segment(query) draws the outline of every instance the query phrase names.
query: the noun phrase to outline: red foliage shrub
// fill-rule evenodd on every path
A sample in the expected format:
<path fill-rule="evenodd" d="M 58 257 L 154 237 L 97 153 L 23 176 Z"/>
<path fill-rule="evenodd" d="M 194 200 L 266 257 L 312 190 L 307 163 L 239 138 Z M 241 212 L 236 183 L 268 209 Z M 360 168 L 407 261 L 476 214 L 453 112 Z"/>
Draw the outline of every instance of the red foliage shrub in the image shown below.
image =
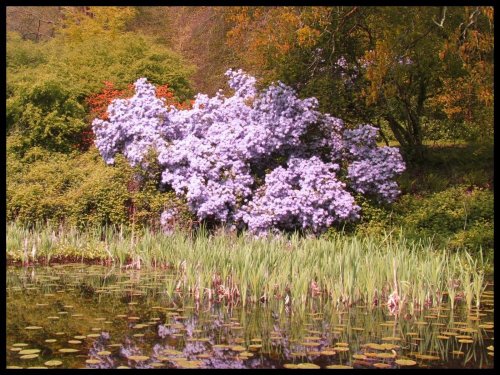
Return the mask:
<path fill-rule="evenodd" d="M 88 97 L 86 101 L 89 107 L 89 115 L 90 123 L 93 119 L 98 118 L 105 120 L 108 120 L 108 116 L 107 109 L 112 100 L 119 98 L 130 98 L 134 93 L 134 88 L 133 84 L 129 84 L 126 89 L 119 90 L 115 88 L 113 83 L 108 81 L 104 82 L 105 87 L 99 92 Z M 174 97 L 174 93 L 170 90 L 167 84 L 163 85 L 157 86 L 156 91 L 156 96 L 159 98 L 164 98 L 166 107 L 172 105 L 179 109 L 187 109 L 191 108 L 193 101 L 180 102 Z M 93 143 L 95 138 L 92 130 L 91 123 L 81 134 L 77 148 L 81 151 L 86 151 Z"/>

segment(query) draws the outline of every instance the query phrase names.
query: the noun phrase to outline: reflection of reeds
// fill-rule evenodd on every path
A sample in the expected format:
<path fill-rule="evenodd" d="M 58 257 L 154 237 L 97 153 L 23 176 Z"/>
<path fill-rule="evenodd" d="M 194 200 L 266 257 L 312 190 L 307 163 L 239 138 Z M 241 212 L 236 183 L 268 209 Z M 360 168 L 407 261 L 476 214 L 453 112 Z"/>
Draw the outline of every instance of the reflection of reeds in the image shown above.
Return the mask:
<path fill-rule="evenodd" d="M 170 296 L 175 292 L 193 297 L 199 302 L 216 300 L 232 303 L 240 302 L 244 305 L 278 300 L 285 308 L 304 309 L 308 301 L 321 299 L 339 310 L 357 303 L 363 303 L 370 307 L 386 303 L 390 294 L 396 291 L 400 302 L 399 309 L 408 308 L 412 315 L 426 306 L 440 304 L 447 293 L 451 303 L 451 309 L 455 309 L 455 300 L 463 295 L 469 310 L 475 304 L 478 308 L 484 287 L 484 264 L 482 258 L 474 259 L 466 252 L 452 253 L 434 248 L 430 240 L 409 241 L 400 233 L 388 233 L 381 238 L 337 235 L 330 239 L 301 237 L 296 234 L 286 237 L 253 238 L 247 235 L 237 235 L 222 231 L 215 236 L 202 233 L 187 235 L 178 231 L 169 236 L 147 230 L 132 232 L 125 228 L 94 228 L 82 231 L 72 228 L 53 227 L 49 224 L 34 230 L 11 223 L 7 225 L 7 257 L 25 262 L 32 260 L 29 251 L 36 248 L 36 258 L 47 260 L 66 257 L 73 259 L 95 259 L 107 264 L 112 261 L 121 266 L 167 268 L 177 272 L 174 289 L 166 288 Z"/>

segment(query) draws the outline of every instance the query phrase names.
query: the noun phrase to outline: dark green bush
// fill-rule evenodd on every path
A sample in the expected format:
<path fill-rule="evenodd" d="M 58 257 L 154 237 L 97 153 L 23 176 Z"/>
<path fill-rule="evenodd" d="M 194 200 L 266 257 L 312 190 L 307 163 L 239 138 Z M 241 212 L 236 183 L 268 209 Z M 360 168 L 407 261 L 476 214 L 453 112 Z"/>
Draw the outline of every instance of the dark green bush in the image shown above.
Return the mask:
<path fill-rule="evenodd" d="M 416 235 L 423 236 L 433 236 L 440 241 L 450 241 L 448 245 L 454 249 L 464 248 L 470 251 L 476 251 L 481 247 L 485 250 L 493 250 L 493 223 L 494 217 L 493 192 L 487 189 L 464 185 L 460 185 L 423 197 L 406 195 L 395 205 L 396 223 L 400 225 L 408 232 L 412 232 Z"/>

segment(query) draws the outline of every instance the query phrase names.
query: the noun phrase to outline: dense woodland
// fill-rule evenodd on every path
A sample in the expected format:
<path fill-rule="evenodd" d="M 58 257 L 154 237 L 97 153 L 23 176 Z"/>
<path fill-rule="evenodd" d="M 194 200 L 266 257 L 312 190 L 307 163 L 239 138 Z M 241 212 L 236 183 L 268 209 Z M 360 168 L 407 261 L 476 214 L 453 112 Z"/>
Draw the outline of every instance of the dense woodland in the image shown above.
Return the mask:
<path fill-rule="evenodd" d="M 256 77 L 260 88 L 279 80 L 293 88 L 301 98 L 317 97 L 321 111 L 342 119 L 349 129 L 365 123 L 379 128 L 379 145 L 398 146 L 406 164 L 406 171 L 397 179 L 402 193 L 393 205 L 360 196 L 361 220 L 345 225 L 334 225 L 322 235 L 327 236 L 339 231 L 377 236 L 392 230 L 402 230 L 408 238 L 430 237 L 452 249 L 493 251 L 493 78 L 494 24 L 493 7 L 379 7 L 338 6 L 334 7 L 7 7 L 7 221 L 30 225 L 48 222 L 81 227 L 124 224 L 138 228 L 158 228 L 160 213 L 167 207 L 176 207 L 181 215 L 178 225 L 184 229 L 196 228 L 198 219 L 187 209 L 185 198 L 159 188 L 159 171 L 131 167 L 123 158 L 117 157 L 114 166 L 107 166 L 95 146 L 91 123 L 96 118 L 106 119 L 108 106 L 113 99 L 131 97 L 135 80 L 143 76 L 156 86 L 156 95 L 179 109 L 190 108 L 195 94 L 200 92 L 213 96 L 220 89 L 230 92 L 224 73 L 230 68 L 243 70 Z"/>

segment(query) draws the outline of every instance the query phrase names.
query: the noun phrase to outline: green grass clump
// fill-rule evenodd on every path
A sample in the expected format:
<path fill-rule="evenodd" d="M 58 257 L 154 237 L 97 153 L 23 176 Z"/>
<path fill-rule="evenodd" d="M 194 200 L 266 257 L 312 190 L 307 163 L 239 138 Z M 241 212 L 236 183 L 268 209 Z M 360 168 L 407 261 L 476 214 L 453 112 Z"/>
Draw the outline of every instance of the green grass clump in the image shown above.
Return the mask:
<path fill-rule="evenodd" d="M 214 236 L 201 231 L 196 235 L 178 231 L 170 236 L 148 230 L 136 231 L 126 227 L 89 228 L 83 231 L 70 228 L 47 226 L 28 228 L 11 222 L 7 227 L 7 259 L 29 262 L 42 258 L 47 259 L 60 258 L 72 254 L 75 259 L 97 258 L 120 266 L 135 267 L 167 267 L 176 271 L 175 278 L 167 288 L 167 294 L 199 295 L 195 298 L 233 302 L 238 299 L 243 305 L 260 301 L 278 301 L 304 307 L 316 298 L 323 298 L 337 308 L 347 307 L 360 302 L 370 305 L 384 303 L 392 292 L 397 291 L 402 305 L 409 305 L 413 310 L 442 303 L 445 293 L 456 296 L 462 293 L 469 308 L 480 303 L 486 264 L 482 257 L 473 257 L 466 252 L 459 253 L 435 247 L 430 240 L 409 241 L 402 233 L 387 233 L 383 236 L 347 236 L 338 234 L 328 238 L 309 238 L 295 234 L 288 236 L 256 238 L 246 234 L 238 234 L 221 230 Z"/>

